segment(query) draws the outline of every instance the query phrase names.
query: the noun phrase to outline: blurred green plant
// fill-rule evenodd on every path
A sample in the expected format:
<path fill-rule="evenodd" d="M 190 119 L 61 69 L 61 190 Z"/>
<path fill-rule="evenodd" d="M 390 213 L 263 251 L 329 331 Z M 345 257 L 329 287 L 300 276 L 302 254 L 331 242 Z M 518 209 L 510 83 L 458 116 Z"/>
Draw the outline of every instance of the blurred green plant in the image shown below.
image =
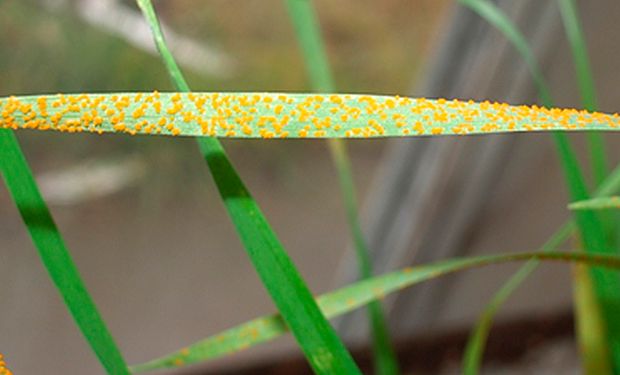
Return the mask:
<path fill-rule="evenodd" d="M 620 358 L 613 349 L 618 336 L 620 321 L 616 318 L 620 312 L 620 280 L 616 274 L 594 269 L 592 274 L 596 296 L 592 297 L 587 289 L 591 284 L 588 280 L 589 276 L 581 268 L 575 272 L 575 282 L 582 282 L 586 285 L 576 285 L 576 315 L 579 322 L 578 329 L 580 340 L 588 340 L 588 346 L 582 343 L 584 366 L 588 373 L 609 373 L 611 368 L 610 359 L 606 354 L 608 345 L 611 345 L 614 363 L 620 363 Z M 504 15 L 496 5 L 485 0 L 460 0 L 461 4 L 470 8 L 503 33 L 519 53 L 528 67 L 543 104 L 549 107 L 553 105 L 549 89 L 535 58 L 524 37 L 510 19 Z M 478 373 L 485 341 L 493 318 L 499 308 L 537 266 L 535 262 L 526 265 L 508 281 L 487 306 L 475 327 L 465 352 L 464 361 L 464 372 L 468 374 Z M 578 21 L 574 1 L 560 1 L 560 6 L 572 49 L 577 68 L 584 106 L 589 110 L 594 110 L 596 100 L 585 45 Z M 605 228 L 613 228 L 612 217 L 606 216 L 601 218 L 591 211 L 585 210 L 576 212 L 576 222 L 581 234 L 585 251 L 613 252 L 614 244 L 609 242 Z M 564 171 L 567 178 L 571 199 L 577 201 L 590 198 L 576 159 L 564 134 L 555 133 L 554 136 Z M 597 132 L 589 132 L 588 137 L 596 184 L 601 184 L 607 174 L 606 157 L 602 137 Z M 560 244 L 552 238 L 542 249 L 552 250 Z M 601 320 L 602 324 L 592 323 Z M 604 318 L 598 317 L 603 312 Z M 597 327 L 599 331 L 591 331 Z"/>
<path fill-rule="evenodd" d="M 572 210 L 579 210 L 592 209 L 596 210 L 605 209 L 616 209 L 620 208 L 620 196 L 613 196 L 611 197 L 607 197 L 593 198 L 589 200 L 581 201 L 572 203 L 568 205 L 568 208 Z"/>

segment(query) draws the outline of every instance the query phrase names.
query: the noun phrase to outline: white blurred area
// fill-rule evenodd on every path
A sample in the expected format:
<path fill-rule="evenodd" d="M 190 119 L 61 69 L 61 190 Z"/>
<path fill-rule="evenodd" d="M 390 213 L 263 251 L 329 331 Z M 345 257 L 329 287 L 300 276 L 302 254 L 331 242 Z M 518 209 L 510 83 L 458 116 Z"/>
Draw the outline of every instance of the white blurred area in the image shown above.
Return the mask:
<path fill-rule="evenodd" d="M 61 170 L 52 170 L 44 172 L 36 176 L 39 187 L 47 203 L 54 206 L 61 205 L 74 205 L 79 204 L 120 192 L 141 182 L 145 176 L 146 166 L 143 160 L 136 155 L 114 159 L 100 159 L 84 161 Z"/>
<path fill-rule="evenodd" d="M 157 51 L 148 25 L 138 10 L 129 7 L 119 0 L 41 0 L 44 7 L 56 12 L 65 11 L 73 4 L 83 20 L 107 33 L 122 38 L 135 47 L 157 56 Z M 229 77 L 235 73 L 236 64 L 233 58 L 223 51 L 203 41 L 198 41 L 178 33 L 162 22 L 162 29 L 169 45 L 176 58 L 181 65 L 198 73 L 221 79 Z"/>

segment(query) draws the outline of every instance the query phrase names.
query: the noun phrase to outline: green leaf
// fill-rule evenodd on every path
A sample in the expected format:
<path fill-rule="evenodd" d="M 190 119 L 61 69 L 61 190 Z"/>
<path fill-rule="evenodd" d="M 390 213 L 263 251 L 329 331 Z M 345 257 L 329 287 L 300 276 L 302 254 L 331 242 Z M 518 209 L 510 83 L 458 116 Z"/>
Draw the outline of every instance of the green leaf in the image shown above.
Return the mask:
<path fill-rule="evenodd" d="M 130 374 L 123 358 L 87 290 L 56 226 L 49 210 L 41 195 L 34 178 L 17 140 L 12 131 L 0 129 L 0 172 L 29 232 L 44 265 L 78 326 L 102 364 L 109 374 Z"/>
<path fill-rule="evenodd" d="M 612 209 L 616 209 L 620 208 L 620 196 L 613 196 L 611 197 L 603 197 L 586 200 L 572 203 L 568 205 L 568 208 L 572 210 L 587 210 Z"/>
<path fill-rule="evenodd" d="M 490 24 L 501 32 L 517 51 L 526 64 L 531 74 L 539 96 L 544 105 L 548 107 L 552 107 L 553 103 L 550 90 L 536 59 L 526 40 L 523 36 L 511 21 L 495 4 L 485 0 L 459 0 L 459 3 L 469 8 Z"/>
<path fill-rule="evenodd" d="M 206 153 L 208 162 L 225 204 L 253 264 L 275 303 L 315 371 L 320 374 L 342 373 L 346 374 L 359 372 L 350 356 L 317 306 L 311 293 L 265 219 L 259 208 L 234 171 L 228 160 L 201 145 L 201 149 Z"/>
<path fill-rule="evenodd" d="M 589 111 L 596 111 L 598 107 L 592 72 L 590 65 L 586 43 L 581 28 L 576 5 L 574 0 L 557 0 L 573 57 L 576 69 L 577 78 L 584 108 Z M 588 137 L 589 151 L 591 155 L 594 175 L 597 185 L 601 183 L 609 171 L 604 142 L 602 136 L 597 133 L 589 133 Z"/>
<path fill-rule="evenodd" d="M 346 149 L 346 143 L 341 140 L 330 140 L 329 145 L 333 160 L 337 169 L 349 226 L 353 239 L 360 275 L 362 280 L 370 278 L 373 274 L 370 253 L 359 222 L 355 190 L 351 173 L 350 162 Z M 387 321 L 380 303 L 375 301 L 368 304 L 368 313 L 372 343 L 375 373 L 379 375 L 394 375 L 400 373 L 398 362 L 395 351 L 391 343 Z"/>
<path fill-rule="evenodd" d="M 508 105 L 496 103 L 403 97 L 338 94 L 218 93 L 155 93 L 144 93 L 51 95 L 0 98 L 0 127 L 16 129 L 31 129 L 76 132 L 196 136 L 200 137 L 263 138 L 363 138 L 438 135 L 455 135 L 545 131 L 620 130 L 620 116 L 616 114 L 591 113 L 581 110 Z"/>
<path fill-rule="evenodd" d="M 586 44 L 583 32 L 580 23 L 575 0 L 558 0 L 558 3 L 566 33 L 571 49 L 576 70 L 577 78 L 582 99 L 585 108 L 591 111 L 597 111 L 597 103 L 596 92 Z"/>
<path fill-rule="evenodd" d="M 313 91 L 323 93 L 335 92 L 335 86 L 328 61 L 320 32 L 316 15 L 314 9 L 310 0 L 286 0 L 286 4 L 289 15 L 295 29 L 296 35 L 301 48 Z"/>
<path fill-rule="evenodd" d="M 321 93 L 335 92 L 335 86 L 326 54 L 316 15 L 310 0 L 287 0 L 286 4 L 302 50 L 313 91 Z M 362 230 L 359 219 L 356 194 L 351 168 L 351 164 L 345 141 L 338 139 L 329 139 L 328 145 L 332 159 L 337 171 L 348 223 L 356 254 L 361 280 L 371 277 L 373 273 L 370 252 Z M 381 306 L 377 301 L 368 305 L 368 315 L 372 341 L 374 366 L 376 375 L 395 375 L 400 373 L 397 358 L 389 336 L 388 324 Z"/>
<path fill-rule="evenodd" d="M 557 252 L 536 252 L 532 253 L 516 253 L 455 259 L 404 269 L 357 282 L 349 286 L 318 297 L 317 302 L 326 316 L 332 318 L 354 310 L 372 301 L 383 298 L 387 295 L 413 285 L 451 273 L 483 266 L 515 261 L 524 261 L 539 260 L 577 262 L 609 268 L 616 270 L 620 269 L 620 257 L 612 255 L 593 254 L 578 252 L 571 253 Z M 258 318 L 191 345 L 164 357 L 131 367 L 133 372 L 141 372 L 158 369 L 173 368 L 210 360 L 240 351 L 275 338 L 287 332 L 286 326 L 278 314 Z"/>
<path fill-rule="evenodd" d="M 600 305 L 603 316 L 603 322 L 610 350 L 614 373 L 620 373 L 620 279 L 617 274 L 594 268 L 591 272 L 597 301 Z M 582 32 L 576 5 L 574 0 L 557 0 L 573 56 L 581 95 L 584 107 L 591 112 L 597 109 L 594 81 L 591 71 L 585 39 Z M 595 212 L 588 210 L 574 211 L 578 223 L 582 230 L 582 236 L 586 251 L 598 251 L 610 253 L 617 253 L 617 236 L 614 229 L 613 216 L 603 215 L 601 222 Z M 605 149 L 601 134 L 590 134 L 588 138 L 593 165 L 595 180 L 598 185 L 604 178 L 608 171 Z M 585 194 L 581 196 L 574 196 L 573 201 L 589 199 L 589 195 Z M 580 316 L 581 319 L 592 319 L 588 316 Z M 591 338 L 591 333 L 582 333 Z M 596 357 L 587 361 L 597 361 Z"/>
<path fill-rule="evenodd" d="M 209 137 L 198 139 L 199 148 L 210 169 L 221 196 L 243 244 L 258 274 L 286 323 L 292 331 L 314 371 L 318 374 L 359 374 L 360 372 L 348 351 L 319 309 L 310 291 L 262 213 L 230 162 L 223 148 L 217 139 Z M 151 0 L 138 0 L 138 4 L 151 27 L 157 47 L 165 63 L 173 82 L 180 91 L 188 92 L 189 88 L 165 42 Z M 176 110 L 180 116 L 188 116 L 188 108 L 182 110 L 181 98 L 191 101 L 195 94 L 188 93 L 175 100 L 171 99 L 172 110 L 165 110 L 170 114 Z M 199 99 L 192 102 L 196 110 L 200 114 Z M 210 102 L 218 106 L 217 99 Z M 216 121 L 215 126 L 220 127 Z"/>

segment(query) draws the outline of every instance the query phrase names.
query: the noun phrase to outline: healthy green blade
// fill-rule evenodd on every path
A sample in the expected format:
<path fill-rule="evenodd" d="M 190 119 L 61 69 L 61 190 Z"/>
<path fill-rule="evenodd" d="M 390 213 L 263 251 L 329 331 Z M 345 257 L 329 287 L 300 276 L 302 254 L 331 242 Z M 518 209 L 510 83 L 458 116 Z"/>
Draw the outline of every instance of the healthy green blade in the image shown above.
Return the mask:
<path fill-rule="evenodd" d="M 519 106 L 497 103 L 403 97 L 338 94 L 216 93 L 155 93 L 92 94 L 27 96 L 0 98 L 0 128 L 51 130 L 69 132 L 80 132 L 133 134 L 236 138 L 361 138 L 483 134 L 543 131 L 578 131 L 597 130 L 620 131 L 620 116 L 616 114 L 593 113 L 574 109 L 545 108 L 537 106 Z"/>
<path fill-rule="evenodd" d="M 511 21 L 495 4 L 485 0 L 459 0 L 459 3 L 469 8 L 490 24 L 501 32 L 517 51 L 526 64 L 535 84 L 539 97 L 545 106 L 552 107 L 553 103 L 550 90 L 535 57 L 526 40 L 521 33 Z"/>
<path fill-rule="evenodd" d="M 606 330 L 598 332 L 605 334 L 611 355 L 613 373 L 620 374 L 620 279 L 617 274 L 594 268 L 591 272 L 597 302 L 603 315 L 603 324 Z M 586 110 L 593 111 L 597 109 L 597 103 L 593 77 L 584 36 L 582 32 L 575 0 L 557 0 L 573 56 L 581 95 L 583 104 Z M 603 251 L 609 253 L 616 253 L 617 243 L 616 225 L 612 221 L 619 218 L 605 214 L 601 216 L 602 222 L 596 223 L 598 217 L 596 213 L 590 210 L 574 211 L 578 223 L 582 230 L 582 235 L 586 251 Z M 602 136 L 597 133 L 589 133 L 588 137 L 595 181 L 598 185 L 603 180 L 608 171 L 605 148 Z M 580 197 L 574 197 L 573 201 L 589 199 L 587 194 Z M 580 332 L 582 336 L 593 338 L 592 332 Z M 587 361 L 597 362 L 598 358 L 593 357 Z M 579 319 L 591 319 L 589 314 Z M 591 372 L 596 375 L 601 372 Z"/>
<path fill-rule="evenodd" d="M 576 202 L 569 204 L 568 208 L 572 210 L 586 210 L 590 209 L 594 210 L 605 209 L 616 209 L 620 208 L 620 196 L 613 196 L 611 197 L 605 197 L 595 198 L 588 200 Z"/>
<path fill-rule="evenodd" d="M 370 254 L 359 221 L 355 192 L 348 155 L 346 151 L 346 143 L 341 140 L 330 140 L 330 148 L 338 173 L 343 192 L 343 197 L 350 229 L 354 244 L 361 280 L 371 278 L 373 274 Z M 373 354 L 375 373 L 379 375 L 394 375 L 400 373 L 398 362 L 395 351 L 391 343 L 388 326 L 381 304 L 377 301 L 368 303 L 368 314 L 372 339 Z"/>
<path fill-rule="evenodd" d="M 256 269 L 282 315 L 295 336 L 316 373 L 323 374 L 341 373 L 346 374 L 359 372 L 346 350 L 329 324 L 322 315 L 311 294 L 295 267 L 269 226 L 255 201 L 253 200 L 227 160 L 200 145 L 203 152 L 207 154 L 207 160 L 231 217 Z"/>
<path fill-rule="evenodd" d="M 313 91 L 321 93 L 330 93 L 335 91 L 335 85 L 323 44 L 323 42 L 314 8 L 310 0 L 286 0 L 286 4 L 289 15 L 295 29 L 296 35 L 301 48 Z"/>
<path fill-rule="evenodd" d="M 326 317 L 332 318 L 354 310 L 372 301 L 383 298 L 387 295 L 413 285 L 451 273 L 483 266 L 515 261 L 543 260 L 576 262 L 604 267 L 616 270 L 620 269 L 620 257 L 613 255 L 593 254 L 578 252 L 571 253 L 557 252 L 535 252 L 533 253 L 515 253 L 455 259 L 404 269 L 357 282 L 349 286 L 318 297 L 317 302 Z M 193 344 L 167 356 L 142 364 L 130 367 L 134 373 L 152 370 L 178 367 L 210 360 L 240 351 L 275 338 L 287 332 L 286 326 L 279 315 L 270 315 L 255 319 Z"/>
<path fill-rule="evenodd" d="M 610 363 L 598 364 L 601 359 L 609 361 L 610 357 L 598 349 L 607 348 L 609 341 L 613 336 L 613 331 L 593 330 L 591 328 L 600 326 L 596 322 L 605 321 L 607 317 L 620 313 L 620 300 L 613 300 L 613 289 L 620 286 L 620 280 L 617 274 L 613 274 L 608 271 L 596 268 L 591 270 L 595 282 L 591 284 L 589 276 L 582 276 L 582 270 L 575 271 L 573 283 L 575 290 L 575 316 L 578 342 L 583 349 L 582 366 L 585 371 L 610 368 Z M 609 247 L 603 225 L 598 216 L 592 211 L 575 211 L 575 221 L 579 230 L 585 253 L 602 252 L 609 253 Z M 562 162 L 562 166 L 568 181 L 569 194 L 572 201 L 578 201 L 589 197 L 582 174 L 579 169 L 578 163 L 565 134 L 561 134 L 562 137 L 555 136 L 556 143 Z M 609 372 L 585 372 L 591 375 L 611 374 Z M 597 307 L 599 303 L 603 306 L 602 310 Z M 587 290 L 593 286 L 595 290 Z M 578 284 L 582 281 L 586 284 Z"/>
<path fill-rule="evenodd" d="M 583 103 L 585 108 L 591 111 L 596 111 L 597 107 L 597 101 L 593 75 L 589 60 L 587 47 L 578 14 L 576 4 L 574 0 L 558 0 L 558 3 L 564 25 L 573 56 L 573 60 L 575 64 L 577 78 Z"/>
<path fill-rule="evenodd" d="M 326 54 L 316 15 L 310 0 L 287 0 L 286 4 L 303 54 L 313 91 L 320 93 L 328 93 L 336 91 L 334 81 Z M 351 164 L 345 141 L 340 139 L 329 139 L 328 146 L 337 172 L 349 227 L 355 250 L 361 279 L 365 279 L 371 277 L 373 273 L 370 252 L 362 230 L 359 219 L 356 194 L 351 168 Z M 372 339 L 373 357 L 376 375 L 395 375 L 399 373 L 397 357 L 390 341 L 388 325 L 381 306 L 378 302 L 371 302 L 368 307 L 368 314 Z"/>
<path fill-rule="evenodd" d="M 29 232 L 44 265 L 78 326 L 105 369 L 110 374 L 130 374 L 123 358 L 87 290 L 56 226 L 48 208 L 40 193 L 35 180 L 13 132 L 5 129 L 0 129 L 0 172 Z"/>
<path fill-rule="evenodd" d="M 359 374 L 360 372 L 348 351 L 318 307 L 310 291 L 262 213 L 230 162 L 223 148 L 217 139 L 209 137 L 198 140 L 199 147 L 209 167 L 225 205 L 246 250 L 258 274 L 286 323 L 290 328 L 316 374 Z M 138 0 L 139 5 L 153 32 L 155 41 L 174 83 L 179 90 L 187 92 L 189 88 L 165 42 L 151 0 Z M 178 100 L 175 105 L 181 111 Z M 194 94 L 187 93 L 188 99 Z"/>
<path fill-rule="evenodd" d="M 571 49 L 576 69 L 577 78 L 584 108 L 589 111 L 596 111 L 598 107 L 592 72 L 590 65 L 586 43 L 584 38 L 579 19 L 576 5 L 574 0 L 558 0 L 558 4 L 560 9 L 562 18 Z M 588 133 L 589 151 L 592 158 L 592 163 L 595 180 L 597 185 L 601 183 L 609 171 L 604 142 L 601 134 L 597 133 Z"/>

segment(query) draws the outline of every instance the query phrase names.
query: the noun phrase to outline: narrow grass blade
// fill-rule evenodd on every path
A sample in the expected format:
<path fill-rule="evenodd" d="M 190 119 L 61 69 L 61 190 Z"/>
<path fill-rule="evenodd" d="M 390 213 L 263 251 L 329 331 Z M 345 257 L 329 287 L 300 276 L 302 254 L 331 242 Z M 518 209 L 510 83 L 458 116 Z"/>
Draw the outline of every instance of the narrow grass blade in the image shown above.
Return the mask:
<path fill-rule="evenodd" d="M 620 196 L 613 196 L 611 197 L 607 197 L 595 198 L 588 200 L 576 202 L 569 204 L 568 208 L 572 210 L 583 210 L 616 209 L 620 209 Z"/>
<path fill-rule="evenodd" d="M 584 107 L 588 110 L 593 111 L 597 111 L 597 101 L 593 75 L 589 60 L 587 47 L 580 22 L 576 5 L 575 0 L 557 0 L 568 40 L 571 48 L 575 65 L 577 78 Z"/>
<path fill-rule="evenodd" d="M 471 334 L 465 347 L 462 366 L 464 375 L 478 375 L 481 364 L 484 350 L 487 340 L 494 318 L 501 307 L 513 293 L 538 266 L 540 262 L 539 260 L 529 260 L 526 264 L 519 269 L 501 288 L 493 297 L 491 301 L 486 305 Z M 542 252 L 549 252 L 554 250 L 566 240 L 575 228 L 569 224 L 564 226 L 557 232 L 552 237 L 540 250 Z"/>
<path fill-rule="evenodd" d="M 614 373 L 620 373 L 620 279 L 617 274 L 594 268 L 591 272 L 597 301 L 601 306 L 606 330 L 599 333 L 606 334 L 613 364 Z M 597 107 L 593 76 L 590 66 L 587 49 L 574 0 L 558 0 L 563 22 L 572 52 L 583 103 L 586 110 L 595 111 Z M 587 251 L 604 251 L 610 253 L 615 253 L 617 236 L 611 223 L 614 217 L 608 215 L 602 216 L 605 226 L 593 224 L 598 217 L 593 211 L 587 210 L 575 211 L 577 220 L 582 230 L 583 241 Z M 602 136 L 596 133 L 590 133 L 588 138 L 596 183 L 599 184 L 604 178 L 608 171 L 605 149 Z M 573 200 L 584 200 L 589 198 L 586 194 Z M 593 319 L 589 314 L 580 318 L 584 319 Z M 590 339 L 594 337 L 589 333 L 583 333 L 582 336 L 587 334 Z M 611 233 L 611 242 L 607 237 L 607 233 Z M 596 361 L 596 358 L 587 360 L 588 362 Z"/>
<path fill-rule="evenodd" d="M 316 15 L 310 0 L 287 0 L 286 4 L 302 50 L 313 91 L 320 93 L 328 93 L 336 91 L 335 85 L 325 50 Z M 332 159 L 337 171 L 348 223 L 356 254 L 361 279 L 368 279 L 373 273 L 370 252 L 362 231 L 359 219 L 355 187 L 351 169 L 351 164 L 345 141 L 338 139 L 329 139 L 328 145 Z M 376 375 L 395 375 L 399 373 L 398 362 L 396 355 L 391 343 L 388 325 L 381 306 L 379 302 L 371 302 L 368 307 L 368 315 L 372 340 L 374 366 Z"/>
<path fill-rule="evenodd" d="M 485 0 L 459 0 L 459 3 L 469 8 L 490 24 L 501 32 L 517 51 L 526 64 L 531 75 L 539 96 L 544 105 L 548 107 L 552 107 L 553 103 L 550 90 L 534 55 L 522 33 L 518 30 L 512 22 L 495 4 Z"/>
<path fill-rule="evenodd" d="M 584 108 L 589 111 L 596 111 L 598 107 L 593 75 L 589 60 L 587 48 L 584 35 L 581 26 L 575 1 L 569 0 L 558 0 L 558 4 L 561 12 L 562 19 L 574 61 L 579 90 Z M 591 160 L 594 180 L 597 185 L 602 181 L 608 171 L 608 164 L 603 136 L 598 132 L 587 132 L 588 149 Z M 600 213 L 610 246 L 620 252 L 620 239 L 618 235 L 618 224 L 620 221 L 620 215 L 608 213 Z"/>
<path fill-rule="evenodd" d="M 359 222 L 355 192 L 348 155 L 346 151 L 346 142 L 339 140 L 330 140 L 329 146 L 337 169 L 342 189 L 346 212 L 353 240 L 360 272 L 361 280 L 371 278 L 373 274 L 370 253 Z M 368 314 L 372 339 L 372 343 L 375 373 L 379 375 L 394 375 L 400 373 L 398 362 L 395 351 L 391 343 L 387 321 L 381 305 L 377 300 L 368 304 Z"/>
<path fill-rule="evenodd" d="M 574 0 L 558 0 L 558 3 L 568 39 L 571 49 L 575 65 L 578 82 L 584 108 L 589 111 L 596 111 L 598 107 L 592 72 L 590 65 L 586 43 L 584 38 L 579 19 L 576 5 Z M 597 133 L 588 133 L 588 139 L 589 149 L 592 160 L 593 172 L 597 185 L 601 183 L 609 171 L 604 142 L 601 134 Z"/>
<path fill-rule="evenodd" d="M 589 346 L 587 350 L 583 350 L 582 354 L 588 356 L 596 352 L 600 348 L 606 348 L 609 343 L 613 343 L 614 332 L 617 328 L 609 326 L 609 331 L 601 330 L 584 332 L 580 329 L 589 329 L 596 325 L 596 321 L 606 321 L 610 318 L 620 313 L 620 299 L 614 297 L 614 288 L 620 288 L 620 277 L 615 273 L 596 268 L 591 270 L 595 283 L 589 283 L 589 277 L 580 277 L 579 271 L 575 274 L 576 278 L 572 281 L 577 292 L 575 302 L 575 316 L 577 333 L 576 333 L 580 346 Z M 569 190 L 571 201 L 577 201 L 589 198 L 585 182 L 575 155 L 570 146 L 568 138 L 565 134 L 556 133 L 554 137 Z M 585 252 L 591 253 L 595 252 L 614 253 L 609 245 L 603 221 L 594 211 L 575 211 L 575 220 L 580 233 Z M 583 357 L 582 361 L 585 371 L 594 368 L 592 364 L 601 359 L 609 360 L 609 357 L 596 353 L 594 357 Z M 595 365 L 600 369 L 609 368 L 611 363 Z M 599 372 L 593 373 L 586 372 L 590 375 L 601 375 L 608 374 Z M 601 303 L 602 310 L 598 309 L 593 303 Z M 595 295 L 599 298 L 593 302 L 589 297 Z M 584 285 L 577 285 L 581 282 L 588 282 Z M 593 287 L 595 290 L 586 290 Z"/>
<path fill-rule="evenodd" d="M 326 54 L 319 28 L 316 15 L 312 4 L 310 0 L 286 0 L 286 5 L 300 45 L 312 87 L 315 92 L 328 93 L 335 91 L 335 86 Z"/>
<path fill-rule="evenodd" d="M 215 93 L 154 93 L 47 95 L 0 98 L 0 128 L 48 130 L 67 132 L 80 132 L 182 136 L 234 138 L 359 138 L 491 134 L 519 132 L 556 131 L 620 130 L 620 114 L 592 113 L 580 110 L 454 100 L 342 94 Z"/>
<path fill-rule="evenodd" d="M 357 282 L 349 286 L 318 297 L 317 302 L 326 317 L 332 318 L 352 311 L 372 301 L 383 298 L 387 295 L 413 285 L 451 273 L 484 266 L 516 261 L 525 261 L 538 260 L 575 262 L 600 266 L 616 270 L 620 270 L 620 257 L 614 255 L 592 254 L 580 252 L 535 252 L 531 253 L 515 253 L 455 259 L 404 269 Z M 280 316 L 276 314 L 258 318 L 198 342 L 169 355 L 149 362 L 130 367 L 134 373 L 152 370 L 177 367 L 210 360 L 234 353 L 273 339 L 288 332 Z"/>
<path fill-rule="evenodd" d="M 105 369 L 110 374 L 130 374 L 123 358 L 87 290 L 56 226 L 48 208 L 40 193 L 30 169 L 17 140 L 12 131 L 0 129 L 0 172 L 29 232 L 44 265 L 78 326 Z"/>
<path fill-rule="evenodd" d="M 310 291 L 262 213 L 230 162 L 223 148 L 217 139 L 210 137 L 198 140 L 199 147 L 212 173 L 225 205 L 248 254 L 256 270 L 282 316 L 293 333 L 310 364 L 317 374 L 359 374 L 360 372 L 348 351 L 318 307 Z M 150 0 L 138 0 L 139 5 L 151 27 L 160 53 L 177 88 L 182 91 L 190 90 L 165 42 L 153 7 Z"/>
<path fill-rule="evenodd" d="M 228 160 L 213 152 L 212 147 L 208 148 L 201 144 L 201 148 L 206 157 L 230 215 L 257 271 L 283 317 L 295 336 L 315 372 L 321 374 L 333 374 L 337 373 L 350 374 L 359 373 L 357 367 L 332 328 L 321 313 L 310 292 L 295 267 L 266 221 L 258 206 L 233 170 Z"/>

